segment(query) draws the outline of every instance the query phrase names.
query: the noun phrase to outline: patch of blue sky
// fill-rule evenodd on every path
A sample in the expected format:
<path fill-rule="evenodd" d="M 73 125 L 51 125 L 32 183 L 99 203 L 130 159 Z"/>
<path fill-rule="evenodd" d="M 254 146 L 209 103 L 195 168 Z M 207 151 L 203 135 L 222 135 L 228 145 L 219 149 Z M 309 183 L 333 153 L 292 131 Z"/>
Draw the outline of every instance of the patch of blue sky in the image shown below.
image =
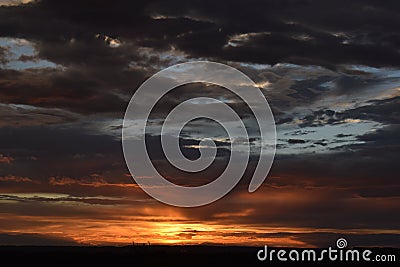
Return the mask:
<path fill-rule="evenodd" d="M 350 65 L 348 68 L 351 70 L 361 71 L 369 73 L 382 78 L 400 78 L 400 69 L 390 68 L 377 68 L 368 66 L 360 65 Z"/>
<path fill-rule="evenodd" d="M 0 64 L 0 68 L 5 69 L 9 69 L 20 70 L 36 68 L 56 68 L 60 67 L 60 66 L 50 61 L 41 59 L 37 57 L 37 52 L 35 48 L 33 43 L 24 39 L 16 38 L 0 37 L 0 47 L 4 48 L 6 49 L 5 58 L 6 63 Z M 25 60 L 21 60 L 22 55 L 28 58 Z"/>
<path fill-rule="evenodd" d="M 287 154 L 310 153 L 324 153 L 338 151 L 337 149 L 348 145 L 363 144 L 365 141 L 360 141 L 357 137 L 373 132 L 385 126 L 384 125 L 373 121 L 361 120 L 347 120 L 342 123 L 312 127 L 307 127 L 301 128 L 294 124 L 285 124 L 277 126 L 278 145 L 277 154 Z M 295 143 L 289 144 L 288 139 L 304 140 L 304 143 Z"/>
<path fill-rule="evenodd" d="M 241 66 L 246 67 L 252 68 L 258 70 L 263 70 L 271 68 L 271 65 L 267 64 L 250 63 L 241 62 L 237 63 Z"/>

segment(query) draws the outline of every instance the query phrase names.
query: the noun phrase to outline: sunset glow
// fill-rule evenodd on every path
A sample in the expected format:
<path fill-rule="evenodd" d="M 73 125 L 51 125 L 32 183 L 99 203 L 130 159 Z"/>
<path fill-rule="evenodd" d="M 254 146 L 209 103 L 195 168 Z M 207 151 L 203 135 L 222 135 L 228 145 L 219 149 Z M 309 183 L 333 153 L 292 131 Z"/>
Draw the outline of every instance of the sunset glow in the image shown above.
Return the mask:
<path fill-rule="evenodd" d="M 400 247 L 400 164 L 400 43 L 399 2 L 349 1 L 344 5 L 338 1 L 187 1 L 104 1 L 0 0 L 0 246 L 90 246 L 143 244 L 308 247 L 326 247 L 334 244 L 338 238 L 345 238 L 351 246 Z M 172 184 L 187 187 L 204 187 L 224 174 L 228 166 L 233 167 L 225 181 L 232 182 L 232 190 L 218 200 L 190 205 L 169 205 L 142 189 L 156 188 L 160 195 L 187 203 L 195 199 L 195 194 L 181 194 L 163 189 Z M 212 69 L 204 62 L 237 70 L 248 78 L 233 79 L 226 70 Z M 199 158 L 210 164 L 204 169 L 193 171 L 171 161 L 189 165 Z M 186 102 L 186 109 L 175 117 L 188 122 L 172 121 L 167 130 L 168 115 Z M 143 91 L 139 89 L 151 77 L 167 69 L 167 74 Z M 267 171 L 260 174 L 254 193 L 248 190 L 260 165 Z M 177 145 L 179 153 L 167 156 L 163 142 Z M 191 73 L 189 65 L 202 61 L 200 72 Z M 139 145 L 127 157 L 124 143 Z M 217 183 L 217 190 L 200 191 L 199 199 L 224 187 Z M 158 99 L 158 90 L 165 87 L 171 90 Z M 238 92 L 251 95 L 250 106 Z M 270 123 L 260 123 L 256 114 L 262 114 Z M 130 102 L 135 104 L 134 112 L 127 117 Z M 130 101 L 136 93 L 142 96 L 138 102 Z M 154 181 L 158 174 L 168 182 Z M 193 82 L 186 82 L 190 72 L 194 77 Z M 142 180 L 154 182 L 140 187 Z M 137 168 L 132 172 L 129 162 Z M 209 76 L 220 82 L 210 82 Z M 178 63 L 175 73 L 170 70 Z M 177 81 L 186 81 L 174 87 Z"/>

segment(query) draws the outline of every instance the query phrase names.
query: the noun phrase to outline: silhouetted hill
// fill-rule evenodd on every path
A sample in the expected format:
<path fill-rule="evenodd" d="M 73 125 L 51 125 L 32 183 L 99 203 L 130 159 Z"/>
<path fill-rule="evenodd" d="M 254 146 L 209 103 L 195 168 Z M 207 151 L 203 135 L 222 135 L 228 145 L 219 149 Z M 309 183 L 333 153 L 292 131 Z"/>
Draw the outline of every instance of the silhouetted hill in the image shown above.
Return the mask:
<path fill-rule="evenodd" d="M 259 261 L 257 258 L 257 253 L 261 248 L 257 247 L 221 246 L 170 246 L 153 245 L 149 246 L 101 247 L 87 247 L 71 246 L 59 247 L 55 246 L 51 247 L 39 246 L 6 246 L 0 247 L 0 255 L 2 263 L 7 262 L 11 262 L 13 266 L 80 266 L 84 264 L 90 264 L 90 266 L 202 266 L 208 266 L 212 267 L 225 266 L 255 266 L 298 265 L 302 263 L 310 264 L 312 262 L 292 262 L 294 261 L 281 262 L 275 257 L 273 261 Z M 367 248 L 372 251 L 372 255 L 384 254 L 385 255 L 395 255 L 398 264 L 400 257 L 400 249 L 390 248 Z M 321 263 L 326 264 L 343 264 L 343 261 L 332 262 L 325 258 Z M 281 249 L 287 252 L 286 257 L 291 248 L 268 248 L 269 251 L 273 249 L 277 251 Z M 396 262 L 385 262 L 378 265 L 396 265 Z M 296 249 L 301 252 L 304 249 Z M 376 262 L 370 262 L 378 266 Z"/>

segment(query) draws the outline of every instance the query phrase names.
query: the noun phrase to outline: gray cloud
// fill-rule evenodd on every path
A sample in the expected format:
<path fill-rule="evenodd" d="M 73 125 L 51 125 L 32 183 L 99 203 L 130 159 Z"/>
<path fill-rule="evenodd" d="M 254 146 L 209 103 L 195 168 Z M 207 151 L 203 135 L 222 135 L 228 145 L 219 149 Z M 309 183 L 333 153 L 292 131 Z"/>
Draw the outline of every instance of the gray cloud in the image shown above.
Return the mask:
<path fill-rule="evenodd" d="M 18 216 L 63 217 L 109 219 L 121 220 L 121 214 L 112 213 L 106 206 L 114 205 L 122 208 L 132 205 L 137 215 L 149 220 L 149 214 L 140 210 L 143 205 L 166 209 L 150 199 L 132 183 L 122 157 L 120 141 L 114 137 L 120 133 L 120 120 L 128 102 L 138 85 L 155 72 L 174 63 L 196 59 L 205 59 L 224 62 L 237 67 L 254 79 L 268 99 L 277 121 L 279 138 L 278 152 L 271 174 L 259 192 L 243 196 L 257 160 L 257 155 L 251 156 L 250 166 L 239 185 L 229 196 L 210 206 L 188 210 L 176 209 L 190 222 L 202 221 L 256 227 L 315 229 L 332 229 L 332 233 L 297 234 L 285 233 L 259 235 L 255 233 L 232 233 L 251 237 L 288 236 L 319 246 L 337 237 L 337 230 L 398 230 L 398 206 L 399 98 L 398 94 L 399 80 L 399 2 L 353 1 L 345 5 L 336 1 L 231 1 L 228 8 L 227 3 L 212 1 L 115 1 L 111 4 L 94 1 L 55 1 L 44 0 L 24 5 L 0 7 L 0 36 L 28 44 L 33 53 L 22 53 L 10 62 L 7 53 L 16 49 L 0 47 L 0 118 L 0 153 L 14 159 L 8 164 L 1 164 L 0 177 L 9 177 L 1 180 L 2 211 Z M 153 113 L 151 122 L 158 126 L 168 111 L 184 100 L 197 96 L 215 97 L 225 101 L 247 120 L 253 143 L 257 142 L 258 132 L 252 128 L 251 111 L 225 89 L 196 84 L 181 87 L 165 97 Z M 210 169 L 192 176 L 168 166 L 159 145 L 159 134 L 146 136 L 155 164 L 170 180 L 182 185 L 199 185 L 210 181 L 223 171 L 229 153 L 227 140 L 217 141 L 218 157 Z M 196 146 L 203 135 L 221 135 L 221 131 L 210 127 L 207 121 L 197 121 L 183 131 L 181 142 L 183 153 L 191 159 L 198 157 Z M 5 244 L 66 244 L 71 241 L 33 235 L 12 235 L 3 233 L 0 239 Z M 398 242 L 398 234 L 348 235 L 354 244 L 375 245 L 392 245 Z M 47 226 L 45 222 L 20 220 L 15 223 L 23 228 Z M 56 193 L 62 198 L 20 196 L 16 193 Z M 12 219 L 3 218 L 3 231 L 14 231 Z M 35 68 L 20 68 L 21 62 L 31 62 Z M 191 237 L 200 232 L 182 231 L 183 237 Z M 355 127 L 350 131 L 329 126 Z M 360 127 L 365 120 L 375 126 Z"/>

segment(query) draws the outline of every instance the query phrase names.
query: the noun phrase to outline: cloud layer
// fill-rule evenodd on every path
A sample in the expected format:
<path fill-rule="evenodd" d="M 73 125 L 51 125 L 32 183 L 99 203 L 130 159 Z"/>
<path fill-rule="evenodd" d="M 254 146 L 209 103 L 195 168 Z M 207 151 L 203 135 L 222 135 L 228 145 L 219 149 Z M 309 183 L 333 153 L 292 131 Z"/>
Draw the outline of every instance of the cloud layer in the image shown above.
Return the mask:
<path fill-rule="evenodd" d="M 399 16 L 400 8 L 398 1 L 354 1 L 345 4 L 339 1 L 231 1 L 227 3 L 212 1 L 116 1 L 112 3 L 95 1 L 41 1 L 2 1 L 0 5 L 0 227 L 0 244 L 127 244 L 133 241 L 163 243 L 222 243 L 255 245 L 266 244 L 288 246 L 324 246 L 344 234 L 353 245 L 398 246 L 400 233 L 398 163 L 399 144 L 400 50 Z M 129 99 L 144 80 L 165 67 L 190 60 L 206 60 L 222 62 L 237 68 L 253 79 L 267 98 L 274 114 L 278 132 L 277 156 L 269 177 L 259 191 L 248 195 L 246 189 L 257 159 L 259 136 L 250 111 L 239 99 L 225 89 L 204 84 L 190 84 L 176 89 L 162 99 L 151 116 L 147 140 L 155 166 L 172 181 L 178 184 L 193 186 L 210 182 L 223 171 L 229 156 L 230 140 L 221 128 L 205 120 L 192 121 L 183 130 L 180 137 L 182 153 L 193 159 L 199 156 L 198 143 L 204 137 L 214 138 L 218 148 L 217 159 L 208 171 L 193 175 L 177 170 L 166 161 L 159 145 L 160 126 L 170 110 L 185 99 L 201 96 L 216 98 L 228 104 L 243 118 L 251 137 L 253 153 L 243 180 L 227 197 L 211 205 L 194 209 L 179 209 L 160 204 L 148 197 L 133 181 L 125 165 L 120 144 L 122 118 Z M 206 105 L 197 108 L 213 108 Z"/>

